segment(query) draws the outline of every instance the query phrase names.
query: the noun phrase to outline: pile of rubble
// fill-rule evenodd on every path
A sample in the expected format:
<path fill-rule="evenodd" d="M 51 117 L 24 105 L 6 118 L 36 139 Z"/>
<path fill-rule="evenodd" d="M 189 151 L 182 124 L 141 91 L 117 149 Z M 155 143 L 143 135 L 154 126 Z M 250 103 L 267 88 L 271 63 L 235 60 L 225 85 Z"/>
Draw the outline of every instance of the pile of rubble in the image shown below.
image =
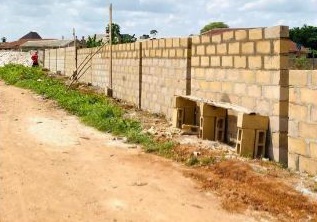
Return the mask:
<path fill-rule="evenodd" d="M 7 51 L 0 51 L 0 67 L 1 67 L 7 64 L 20 64 L 26 66 L 31 66 L 32 64 L 31 56 L 29 52 L 25 52 Z"/>

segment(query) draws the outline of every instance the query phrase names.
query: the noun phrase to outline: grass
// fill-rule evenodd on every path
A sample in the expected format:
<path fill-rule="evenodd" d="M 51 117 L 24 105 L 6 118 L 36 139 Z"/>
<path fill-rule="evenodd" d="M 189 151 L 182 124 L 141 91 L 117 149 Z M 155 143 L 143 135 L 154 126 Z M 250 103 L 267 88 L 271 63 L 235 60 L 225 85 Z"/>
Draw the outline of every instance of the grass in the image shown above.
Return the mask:
<path fill-rule="evenodd" d="M 118 136 L 123 136 L 127 138 L 128 142 L 142 145 L 142 146 L 146 152 L 156 153 L 166 157 L 172 157 L 172 151 L 174 145 L 172 141 L 162 142 L 155 140 L 153 136 L 142 132 L 142 128 L 140 122 L 123 117 L 124 111 L 119 107 L 112 103 L 110 99 L 102 95 L 80 91 L 73 89 L 68 90 L 64 83 L 60 80 L 48 76 L 39 68 L 33 68 L 10 64 L 0 68 L 0 79 L 4 80 L 7 84 L 32 90 L 36 93 L 44 96 L 49 99 L 55 100 L 60 107 L 79 117 L 82 122 L 99 130 L 104 132 L 108 132 Z"/>

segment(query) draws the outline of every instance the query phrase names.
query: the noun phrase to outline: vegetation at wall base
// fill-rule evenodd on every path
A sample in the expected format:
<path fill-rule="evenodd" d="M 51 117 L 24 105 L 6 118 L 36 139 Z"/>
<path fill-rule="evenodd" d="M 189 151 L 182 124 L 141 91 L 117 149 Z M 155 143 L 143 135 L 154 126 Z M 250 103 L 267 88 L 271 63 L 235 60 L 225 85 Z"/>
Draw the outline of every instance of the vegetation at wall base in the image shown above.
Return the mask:
<path fill-rule="evenodd" d="M 149 134 L 142 132 L 142 128 L 140 122 L 123 117 L 124 111 L 113 103 L 110 99 L 102 95 L 79 91 L 74 89 L 68 90 L 63 81 L 48 76 L 39 68 L 35 68 L 25 67 L 21 65 L 14 65 L 10 64 L 0 68 L 0 79 L 4 80 L 6 84 L 13 85 L 31 90 L 38 94 L 42 95 L 46 98 L 51 99 L 56 101 L 60 107 L 77 116 L 86 124 L 96 128 L 101 131 L 108 132 L 118 136 L 123 136 L 127 138 L 128 142 L 142 145 L 145 151 L 155 153 L 167 157 L 172 157 L 174 143 L 171 141 L 157 141 L 154 137 Z"/>

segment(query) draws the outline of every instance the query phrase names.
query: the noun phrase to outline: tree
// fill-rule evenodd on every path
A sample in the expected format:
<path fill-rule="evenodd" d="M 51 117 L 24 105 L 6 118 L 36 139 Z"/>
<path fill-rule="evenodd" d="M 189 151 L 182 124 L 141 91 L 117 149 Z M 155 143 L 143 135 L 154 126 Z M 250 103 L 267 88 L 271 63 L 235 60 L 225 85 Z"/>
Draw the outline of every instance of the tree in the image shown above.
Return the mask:
<path fill-rule="evenodd" d="M 155 38 L 158 32 L 157 30 L 151 30 L 150 33 L 153 37 L 151 38 Z"/>
<path fill-rule="evenodd" d="M 290 35 L 290 39 L 296 43 L 310 49 L 317 50 L 317 27 L 311 26 L 304 24 L 302 28 L 296 27 L 292 28 L 289 33 Z"/>
<path fill-rule="evenodd" d="M 101 39 L 97 41 L 96 38 L 96 34 L 92 37 L 88 36 L 88 39 L 86 43 L 87 48 L 91 48 L 101 46 L 102 44 L 102 39 Z"/>
<path fill-rule="evenodd" d="M 135 35 L 125 34 L 121 34 L 120 27 L 118 24 L 114 23 L 112 23 L 112 44 L 129 43 L 135 42 L 136 40 Z M 106 32 L 108 35 L 110 31 L 109 28 L 109 23 L 106 28 Z"/>
<path fill-rule="evenodd" d="M 203 33 L 210 30 L 217 28 L 228 28 L 230 27 L 226 24 L 222 22 L 212 22 L 208 24 L 203 27 L 200 31 L 200 33 Z"/>

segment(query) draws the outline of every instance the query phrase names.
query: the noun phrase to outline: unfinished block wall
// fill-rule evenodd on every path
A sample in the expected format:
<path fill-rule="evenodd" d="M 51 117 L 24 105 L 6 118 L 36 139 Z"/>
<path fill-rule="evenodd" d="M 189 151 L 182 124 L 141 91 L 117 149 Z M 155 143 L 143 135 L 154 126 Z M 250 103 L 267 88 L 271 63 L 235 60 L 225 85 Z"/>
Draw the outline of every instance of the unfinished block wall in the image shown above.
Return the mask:
<path fill-rule="evenodd" d="M 140 95 L 141 73 L 141 57 L 140 53 L 141 47 L 141 43 L 133 43 L 129 44 L 125 44 L 115 45 L 113 48 L 113 59 L 112 63 L 113 71 L 113 96 L 120 99 L 131 102 L 136 105 L 140 106 Z"/>
<path fill-rule="evenodd" d="M 75 59 L 76 55 L 75 48 L 73 47 L 67 47 L 65 50 L 65 75 L 68 76 L 72 76 L 74 70 L 76 70 L 76 63 Z"/>
<path fill-rule="evenodd" d="M 289 149 L 288 160 L 288 166 L 294 169 L 307 172 L 313 174 L 317 174 L 317 71 L 299 70 L 290 70 L 289 76 L 290 74 L 289 83 L 290 87 L 289 106 L 289 130 L 288 145 Z"/>
<path fill-rule="evenodd" d="M 167 39 L 153 40 L 142 42 L 142 71 L 141 100 L 142 108 L 157 113 L 164 113 L 169 119 L 172 115 L 172 101 L 174 95 L 185 95 L 189 94 L 190 72 L 189 68 L 190 66 L 190 38 L 171 38 Z"/>
<path fill-rule="evenodd" d="M 62 74 L 65 73 L 65 48 L 58 48 L 60 49 L 56 49 L 56 70 L 62 73 Z"/>
<path fill-rule="evenodd" d="M 288 27 L 280 26 L 275 27 L 240 30 L 235 30 L 212 36 L 200 36 L 192 38 L 191 79 L 191 95 L 212 100 L 218 102 L 229 102 L 252 110 L 257 113 L 270 117 L 269 156 L 273 159 L 278 161 L 287 162 L 287 158 L 288 102 L 288 37 Z M 236 138 L 235 129 L 229 137 Z M 233 112 L 233 116 L 237 115 Z"/>
<path fill-rule="evenodd" d="M 92 58 L 91 64 L 92 66 L 92 82 L 91 82 L 93 85 L 101 87 L 105 89 L 108 86 L 109 82 L 109 46 L 105 46 L 100 49 L 98 48 L 93 48 L 91 49 L 93 54 L 95 54 Z M 98 52 L 96 51 L 99 50 Z"/>
<path fill-rule="evenodd" d="M 79 49 L 77 52 L 77 69 L 78 69 L 77 71 L 80 77 L 80 81 L 86 83 L 92 83 L 92 60 L 90 59 L 92 54 L 92 49 L 90 48 L 85 48 L 83 49 Z"/>

